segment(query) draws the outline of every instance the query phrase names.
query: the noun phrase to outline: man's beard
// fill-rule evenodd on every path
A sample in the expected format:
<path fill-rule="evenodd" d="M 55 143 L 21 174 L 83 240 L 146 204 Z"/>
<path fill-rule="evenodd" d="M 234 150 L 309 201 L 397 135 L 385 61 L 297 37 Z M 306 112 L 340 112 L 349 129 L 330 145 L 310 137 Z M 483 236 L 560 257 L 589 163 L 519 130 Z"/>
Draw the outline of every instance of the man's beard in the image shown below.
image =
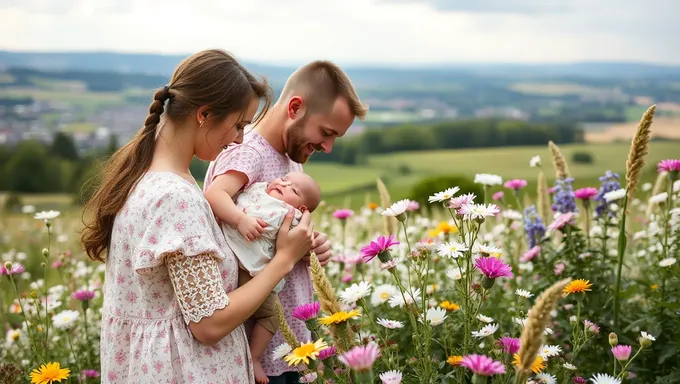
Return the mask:
<path fill-rule="evenodd" d="M 290 159 L 297 163 L 304 163 L 309 159 L 310 155 L 307 150 L 306 139 L 304 135 L 304 130 L 307 119 L 306 117 L 291 125 L 286 134 L 287 141 L 286 152 Z"/>

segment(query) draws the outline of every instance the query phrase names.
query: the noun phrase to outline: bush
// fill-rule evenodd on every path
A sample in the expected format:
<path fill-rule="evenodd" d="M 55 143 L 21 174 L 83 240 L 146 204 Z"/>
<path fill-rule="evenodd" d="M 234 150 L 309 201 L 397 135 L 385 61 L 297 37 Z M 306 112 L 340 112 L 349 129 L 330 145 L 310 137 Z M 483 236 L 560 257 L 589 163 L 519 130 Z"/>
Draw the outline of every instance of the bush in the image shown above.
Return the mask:
<path fill-rule="evenodd" d="M 483 190 L 481 185 L 475 184 L 473 180 L 467 177 L 455 175 L 451 175 L 449 176 L 436 176 L 423 179 L 413 186 L 410 199 L 420 203 L 422 207 L 432 207 L 433 205 L 428 203 L 428 197 L 438 192 L 443 191 L 448 188 L 458 186 L 460 190 L 459 194 L 472 193 L 476 194 L 478 196 L 483 196 Z"/>
<path fill-rule="evenodd" d="M 21 199 L 19 195 L 15 193 L 11 193 L 7 195 L 7 196 L 4 203 L 4 210 L 8 212 L 21 212 L 21 210 L 23 206 Z"/>
<path fill-rule="evenodd" d="M 595 161 L 591 153 L 587 152 L 574 152 L 572 156 L 572 162 L 578 164 L 591 164 Z"/>

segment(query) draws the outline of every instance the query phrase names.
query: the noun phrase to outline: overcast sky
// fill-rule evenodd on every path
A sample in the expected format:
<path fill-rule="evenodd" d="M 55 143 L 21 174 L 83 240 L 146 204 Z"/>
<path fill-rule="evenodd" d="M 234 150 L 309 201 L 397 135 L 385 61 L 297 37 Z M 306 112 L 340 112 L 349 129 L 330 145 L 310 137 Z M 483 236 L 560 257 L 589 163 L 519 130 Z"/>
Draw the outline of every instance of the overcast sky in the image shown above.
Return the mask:
<path fill-rule="evenodd" d="M 206 48 L 218 47 L 231 51 L 240 58 L 276 64 L 294 64 L 318 58 L 332 59 L 341 63 L 408 64 L 466 62 L 538 63 L 588 61 L 629 61 L 680 64 L 680 0 L 298 0 L 0 0 L 0 50 L 89 50 L 186 54 Z"/>

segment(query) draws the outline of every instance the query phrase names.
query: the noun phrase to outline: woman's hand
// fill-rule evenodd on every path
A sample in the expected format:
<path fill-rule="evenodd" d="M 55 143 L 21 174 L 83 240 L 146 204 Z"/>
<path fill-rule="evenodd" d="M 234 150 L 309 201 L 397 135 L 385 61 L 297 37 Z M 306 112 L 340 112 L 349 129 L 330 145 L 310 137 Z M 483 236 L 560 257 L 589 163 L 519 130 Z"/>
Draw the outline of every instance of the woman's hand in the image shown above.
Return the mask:
<path fill-rule="evenodd" d="M 307 211 L 303 213 L 299 223 L 295 228 L 290 229 L 294 215 L 294 211 L 290 211 L 286 216 L 279 230 L 277 238 L 275 259 L 278 258 L 285 262 L 291 269 L 304 256 L 310 252 L 312 248 L 314 235 L 313 224 L 311 220 L 311 214 Z"/>

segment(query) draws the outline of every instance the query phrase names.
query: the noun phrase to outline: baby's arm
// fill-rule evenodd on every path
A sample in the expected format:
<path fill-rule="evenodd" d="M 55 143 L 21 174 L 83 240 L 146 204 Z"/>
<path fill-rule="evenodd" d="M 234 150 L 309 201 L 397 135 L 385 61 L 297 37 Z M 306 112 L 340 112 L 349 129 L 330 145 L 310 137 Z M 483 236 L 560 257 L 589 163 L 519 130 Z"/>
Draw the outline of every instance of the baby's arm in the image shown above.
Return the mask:
<path fill-rule="evenodd" d="M 209 187 L 205 194 L 207 200 L 218 219 L 238 229 L 241 234 L 248 240 L 256 240 L 264 230 L 267 225 L 264 221 L 247 215 L 234 203 L 233 198 L 243 186 L 247 183 L 248 179 L 246 175 L 237 171 L 230 171 L 215 178 Z"/>

